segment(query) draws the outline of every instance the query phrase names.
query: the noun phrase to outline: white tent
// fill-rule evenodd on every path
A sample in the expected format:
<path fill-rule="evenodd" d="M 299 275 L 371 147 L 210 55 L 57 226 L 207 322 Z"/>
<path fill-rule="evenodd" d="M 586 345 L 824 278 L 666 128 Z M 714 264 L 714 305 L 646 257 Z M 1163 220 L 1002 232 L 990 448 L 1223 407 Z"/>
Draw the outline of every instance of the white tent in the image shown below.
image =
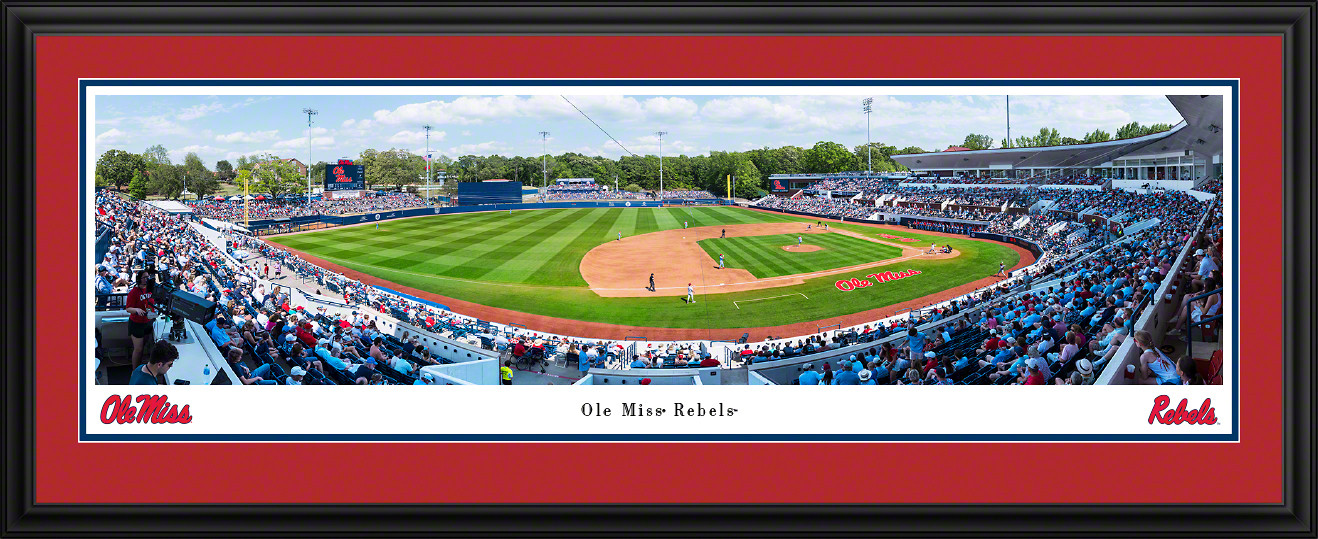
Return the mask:
<path fill-rule="evenodd" d="M 237 196 L 236 195 L 231 197 L 227 200 L 232 201 L 241 201 L 243 197 Z"/>

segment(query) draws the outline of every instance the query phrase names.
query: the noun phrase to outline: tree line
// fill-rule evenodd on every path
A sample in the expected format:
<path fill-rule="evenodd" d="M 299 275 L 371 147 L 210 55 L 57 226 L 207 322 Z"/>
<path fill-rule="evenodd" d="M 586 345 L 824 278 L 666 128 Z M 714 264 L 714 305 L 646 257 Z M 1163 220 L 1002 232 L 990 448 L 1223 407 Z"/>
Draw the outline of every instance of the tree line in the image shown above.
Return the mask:
<path fill-rule="evenodd" d="M 721 196 L 726 194 L 726 177 L 735 176 L 734 195 L 741 197 L 757 197 L 769 189 L 769 175 L 858 171 L 897 172 L 909 170 L 895 161 L 892 156 L 927 152 L 916 145 L 901 148 L 877 142 L 850 147 L 831 141 L 821 141 L 809 148 L 790 146 L 726 152 L 712 151 L 707 155 L 663 156 L 663 188 L 672 190 L 702 189 Z M 203 198 L 218 191 L 220 182 L 249 183 L 252 191 L 275 195 L 304 194 L 306 180 L 293 165 L 272 154 L 240 156 L 233 162 L 221 160 L 208 169 L 195 152 L 186 154 L 181 164 L 172 163 L 164 146 L 157 144 L 138 154 L 114 148 L 101 155 L 96 164 L 96 185 L 125 189 L 137 199 L 153 194 L 176 199 L 185 189 Z M 626 155 L 617 159 L 571 153 L 543 156 L 464 155 L 455 159 L 439 154 L 432 164 L 431 182 L 437 185 L 444 172 L 448 177 L 443 192 L 455 192 L 456 183 L 508 179 L 538 188 L 562 178 L 592 178 L 600 185 L 632 190 L 657 190 L 660 186 L 660 158 L 655 155 Z M 367 187 L 374 189 L 401 190 L 426 183 L 424 156 L 402 149 L 379 150 L 368 147 L 353 163 L 365 165 Z M 1136 137 L 1169 130 L 1170 124 L 1143 126 L 1133 121 L 1116 130 L 1115 136 L 1099 128 L 1079 138 L 1062 137 L 1055 128 L 1043 127 L 1038 134 L 1018 137 L 1003 147 L 1037 147 L 1102 142 Z M 972 150 L 991 149 L 996 141 L 987 135 L 970 133 L 961 145 Z M 310 166 L 313 188 L 322 184 L 328 162 L 320 161 Z"/>

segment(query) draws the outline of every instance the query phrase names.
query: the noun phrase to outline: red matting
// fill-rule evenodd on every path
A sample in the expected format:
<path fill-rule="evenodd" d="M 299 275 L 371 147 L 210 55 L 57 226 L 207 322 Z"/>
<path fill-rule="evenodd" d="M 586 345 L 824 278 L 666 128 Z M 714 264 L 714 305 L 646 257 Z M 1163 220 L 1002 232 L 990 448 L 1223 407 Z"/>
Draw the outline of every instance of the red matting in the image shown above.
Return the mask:
<path fill-rule="evenodd" d="M 35 499 L 36 503 L 666 502 L 711 503 L 884 503 L 995 502 L 1064 503 L 1281 503 L 1283 490 L 1282 403 L 1282 41 L 1281 37 L 780 37 L 495 38 L 476 37 L 36 37 L 36 308 Z M 435 454 L 478 455 L 488 463 L 522 462 L 527 454 L 564 455 L 533 466 L 457 466 L 441 481 L 418 480 L 414 473 L 389 469 L 363 477 L 309 473 L 285 466 L 305 452 L 305 444 L 256 444 L 241 450 L 230 444 L 78 444 L 78 356 L 73 338 L 78 287 L 86 285 L 85 271 L 76 264 L 78 228 L 69 197 L 76 193 L 78 176 L 78 78 L 316 78 L 328 75 L 361 77 L 686 78 L 1241 78 L 1240 143 L 1241 186 L 1240 247 L 1240 342 L 1249 355 L 1240 362 L 1240 443 L 1154 444 L 1034 444 L 1028 450 L 1069 460 L 1083 454 L 1097 463 L 1043 482 L 1035 474 L 1003 473 L 995 468 L 896 466 L 879 486 L 868 474 L 792 473 L 815 444 L 683 444 L 664 449 L 626 444 L 458 444 L 426 450 Z M 629 473 L 598 477 L 569 464 L 579 453 L 661 452 L 670 450 L 716 455 L 730 451 L 751 456 L 744 465 L 778 472 L 754 474 L 739 466 L 712 466 L 697 474 L 670 474 L 665 462 L 642 459 L 629 463 Z M 921 462 L 961 461 L 967 453 L 1006 456 L 1023 450 L 1019 444 L 849 444 L 848 451 L 921 456 Z M 415 444 L 335 444 L 334 450 L 364 456 L 416 451 Z M 839 50 L 913 50 L 919 55 L 894 55 L 868 69 Z M 236 454 L 289 473 L 236 474 L 220 466 Z M 1156 462 L 1220 463 L 1212 473 L 1176 472 Z M 417 50 L 462 51 L 425 63 L 415 61 Z M 1015 51 L 966 61 L 965 51 Z M 1155 51 L 1196 51 L 1170 57 Z"/>

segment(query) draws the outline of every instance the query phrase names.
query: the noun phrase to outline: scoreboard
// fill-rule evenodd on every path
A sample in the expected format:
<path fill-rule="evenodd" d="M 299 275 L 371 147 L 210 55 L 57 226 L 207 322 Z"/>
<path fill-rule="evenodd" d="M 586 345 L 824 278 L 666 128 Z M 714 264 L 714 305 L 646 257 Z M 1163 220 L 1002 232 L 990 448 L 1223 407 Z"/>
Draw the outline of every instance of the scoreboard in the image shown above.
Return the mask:
<path fill-rule="evenodd" d="M 327 165 L 324 186 L 325 191 L 365 190 L 364 176 L 364 165 L 342 164 Z"/>

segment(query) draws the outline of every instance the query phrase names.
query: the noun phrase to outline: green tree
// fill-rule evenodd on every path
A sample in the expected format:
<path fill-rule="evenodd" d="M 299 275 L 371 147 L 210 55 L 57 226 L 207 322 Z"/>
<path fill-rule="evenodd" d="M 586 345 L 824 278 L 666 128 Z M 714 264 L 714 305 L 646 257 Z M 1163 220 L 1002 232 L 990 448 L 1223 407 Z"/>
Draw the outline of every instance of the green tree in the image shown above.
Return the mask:
<path fill-rule="evenodd" d="M 1097 129 L 1092 132 L 1086 134 L 1083 139 L 1082 143 L 1094 143 L 1110 141 L 1113 137 L 1109 134 L 1101 129 Z"/>
<path fill-rule="evenodd" d="M 207 197 L 218 190 L 218 183 L 214 174 L 207 170 L 199 156 L 194 152 L 190 152 L 184 157 L 183 171 L 187 189 L 201 197 Z"/>
<path fill-rule="evenodd" d="M 227 160 L 221 160 L 216 163 L 215 176 L 218 181 L 228 182 L 232 182 L 236 176 L 236 173 L 232 164 Z"/>
<path fill-rule="evenodd" d="M 1061 145 L 1068 145 L 1081 144 L 1082 142 L 1081 140 L 1070 137 L 1062 137 L 1060 141 Z"/>
<path fill-rule="evenodd" d="M 110 181 L 100 174 L 95 174 L 95 187 L 99 189 L 100 188 L 107 188 L 112 185 Z"/>
<path fill-rule="evenodd" d="M 251 189 L 276 197 L 286 194 L 299 194 L 305 191 L 304 178 L 299 174 L 297 169 L 293 164 L 274 155 L 268 154 L 250 161 L 256 163 L 250 168 L 251 176 Z"/>
<path fill-rule="evenodd" d="M 1117 130 L 1116 135 L 1116 139 L 1128 139 L 1144 135 L 1144 128 L 1137 122 L 1130 122 Z"/>
<path fill-rule="evenodd" d="M 992 147 L 994 140 L 993 138 L 986 135 L 972 133 L 966 136 L 962 145 L 964 147 L 973 150 L 979 150 L 988 149 Z"/>
<path fill-rule="evenodd" d="M 1158 124 L 1154 124 L 1144 129 L 1144 135 L 1158 133 L 1170 130 L 1172 127 L 1172 125 L 1164 123 L 1160 123 Z"/>
<path fill-rule="evenodd" d="M 148 170 L 150 190 L 155 194 L 162 196 L 167 199 L 177 199 L 180 195 L 184 188 L 184 171 L 182 165 L 164 164 L 157 164 Z"/>
<path fill-rule="evenodd" d="M 635 193 L 642 191 L 642 189 L 640 185 L 634 183 L 630 183 L 623 187 L 624 190 Z"/>
<path fill-rule="evenodd" d="M 96 174 L 103 177 L 117 189 L 121 189 L 131 181 L 134 172 L 146 171 L 146 163 L 142 156 L 117 149 L 113 149 L 103 153 L 96 163 Z"/>
<path fill-rule="evenodd" d="M 893 152 L 894 155 L 915 154 L 922 153 L 926 153 L 925 149 L 915 146 L 909 146 Z"/>
<path fill-rule="evenodd" d="M 138 200 L 144 200 L 150 193 L 150 189 L 142 171 L 133 171 L 128 187 L 129 195 Z"/>
<path fill-rule="evenodd" d="M 816 173 L 831 173 L 858 170 L 858 163 L 855 154 L 840 144 L 834 142 L 820 141 L 814 145 L 811 149 L 806 151 L 802 164 L 805 172 Z"/>

